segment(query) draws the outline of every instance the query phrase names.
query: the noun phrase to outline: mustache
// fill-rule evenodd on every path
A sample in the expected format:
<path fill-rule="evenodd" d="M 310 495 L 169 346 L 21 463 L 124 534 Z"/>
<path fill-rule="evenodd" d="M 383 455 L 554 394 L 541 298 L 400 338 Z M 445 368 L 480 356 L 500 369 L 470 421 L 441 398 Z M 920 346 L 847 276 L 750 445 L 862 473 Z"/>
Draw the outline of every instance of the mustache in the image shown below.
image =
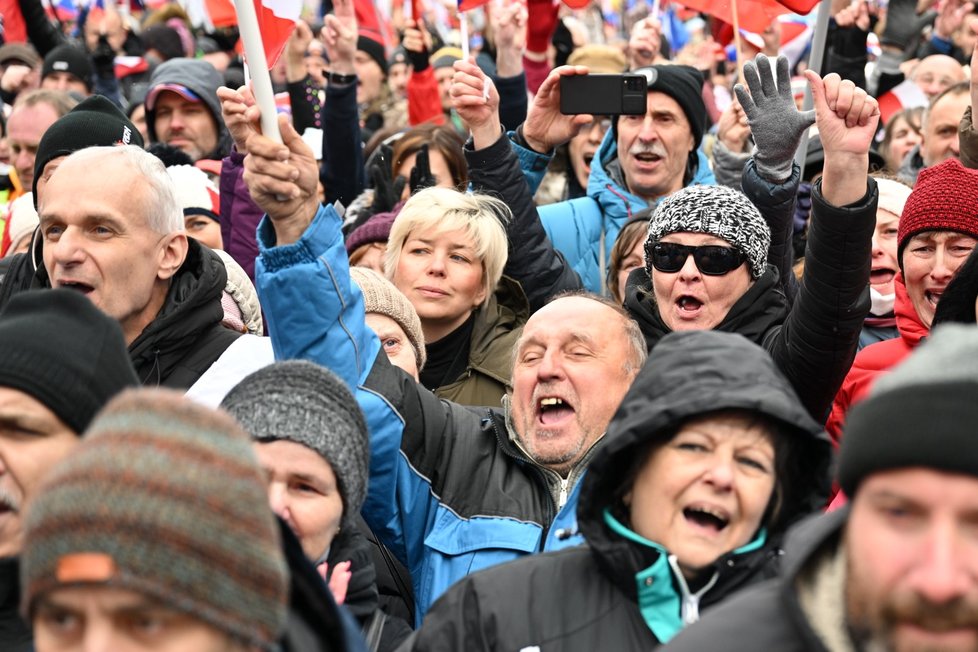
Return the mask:
<path fill-rule="evenodd" d="M 646 155 L 655 155 L 664 158 L 668 155 L 665 148 L 661 143 L 645 143 L 637 142 L 629 148 L 628 152 L 631 156 Z"/>
<path fill-rule="evenodd" d="M 6 489 L 0 486 L 0 508 L 5 508 L 15 513 L 19 513 L 21 508 L 20 501 L 17 496 L 16 496 Z"/>
<path fill-rule="evenodd" d="M 915 594 L 904 594 L 895 596 L 882 605 L 881 617 L 888 626 L 899 624 L 909 624 L 928 631 L 941 632 L 963 629 L 978 630 L 978 600 L 959 598 L 939 604 L 928 601 Z"/>

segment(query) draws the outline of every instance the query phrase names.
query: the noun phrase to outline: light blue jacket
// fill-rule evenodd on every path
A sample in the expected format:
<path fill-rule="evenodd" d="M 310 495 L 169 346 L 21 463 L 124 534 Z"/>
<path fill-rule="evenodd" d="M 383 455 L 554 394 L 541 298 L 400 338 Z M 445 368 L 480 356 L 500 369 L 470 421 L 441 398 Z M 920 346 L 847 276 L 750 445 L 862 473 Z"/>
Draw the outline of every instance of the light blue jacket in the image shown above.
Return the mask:
<path fill-rule="evenodd" d="M 616 183 L 607 173 L 606 166 L 617 157 L 617 146 L 612 131 L 608 130 L 592 163 L 586 197 L 537 207 L 540 218 L 547 233 L 555 248 L 564 255 L 569 265 L 579 274 L 586 290 L 601 293 L 611 249 L 621 228 L 635 213 L 654 205 L 636 196 Z M 513 143 L 532 193 L 536 192 L 550 159 L 549 155 L 540 154 Z M 692 183 L 712 185 L 716 182 L 707 158 L 700 149 L 698 156 L 698 167 Z"/>
<path fill-rule="evenodd" d="M 376 535 L 401 559 L 413 577 L 418 625 L 429 607 L 449 586 L 468 573 L 532 553 L 580 544 L 583 540 L 576 528 L 576 506 L 584 460 L 561 488 L 560 476 L 528 461 L 511 438 L 503 410 L 465 408 L 437 398 L 400 370 L 393 367 L 381 352 L 378 339 L 365 324 L 362 292 L 351 282 L 338 214 L 330 206 L 321 208 L 301 239 L 292 245 L 274 246 L 275 234 L 266 216 L 258 228 L 260 255 L 256 265 L 256 282 L 277 359 L 305 358 L 334 370 L 353 388 L 371 433 L 370 485 L 362 514 Z"/>

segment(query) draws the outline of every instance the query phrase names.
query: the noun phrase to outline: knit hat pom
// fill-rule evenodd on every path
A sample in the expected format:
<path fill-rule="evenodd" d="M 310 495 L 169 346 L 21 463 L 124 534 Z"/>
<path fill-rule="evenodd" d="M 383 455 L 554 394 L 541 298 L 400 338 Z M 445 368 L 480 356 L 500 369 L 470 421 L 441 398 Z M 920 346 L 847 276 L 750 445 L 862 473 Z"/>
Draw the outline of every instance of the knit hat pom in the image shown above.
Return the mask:
<path fill-rule="evenodd" d="M 749 269 L 753 280 L 758 279 L 765 272 L 771 237 L 769 227 L 757 209 L 744 194 L 724 186 L 694 185 L 682 189 L 661 201 L 650 218 L 646 243 L 646 268 L 650 278 L 654 274 L 649 255 L 650 249 L 668 234 L 686 232 L 708 234 L 724 240 L 747 256 Z"/>

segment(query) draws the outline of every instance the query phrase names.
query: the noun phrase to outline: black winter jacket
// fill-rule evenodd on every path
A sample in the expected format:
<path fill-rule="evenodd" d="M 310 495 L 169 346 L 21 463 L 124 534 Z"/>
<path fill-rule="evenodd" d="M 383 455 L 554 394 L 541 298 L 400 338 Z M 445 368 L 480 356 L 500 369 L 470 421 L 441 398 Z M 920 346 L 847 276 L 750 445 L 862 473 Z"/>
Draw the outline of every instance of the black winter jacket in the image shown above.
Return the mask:
<path fill-rule="evenodd" d="M 785 378 L 763 351 L 740 337 L 705 331 L 669 335 L 663 340 L 626 395 L 583 480 L 577 520 L 587 546 L 527 558 L 466 577 L 437 601 L 412 642 L 415 651 L 484 650 L 514 650 L 539 648 L 540 652 L 649 649 L 674 633 L 682 617 L 695 620 L 700 606 L 706 610 L 746 586 L 777 574 L 781 536 L 787 525 L 825 502 L 831 445 L 820 426 L 809 417 Z M 784 501 L 781 514 L 769 525 L 764 542 L 723 555 L 687 586 L 670 568 L 672 563 L 661 548 L 642 544 L 620 534 L 607 521 L 609 514 L 622 521 L 628 520 L 616 497 L 624 478 L 647 458 L 650 448 L 671 438 L 686 419 L 720 409 L 747 409 L 774 419 L 799 465 L 782 481 Z"/>
<path fill-rule="evenodd" d="M 709 614 L 701 621 L 683 632 L 666 648 L 671 652 L 699 652 L 703 650 L 738 652 L 742 650 L 777 650 L 781 652 L 827 652 L 826 648 L 809 623 L 802 609 L 795 586 L 800 575 L 818 556 L 838 546 L 848 515 L 848 509 L 843 509 L 802 522 L 789 533 L 780 576 L 752 588 Z"/>
<path fill-rule="evenodd" d="M 520 283 L 529 302 L 531 313 L 540 308 L 551 297 L 564 291 L 582 289 L 580 277 L 566 262 L 561 254 L 555 250 L 541 223 L 517 156 L 504 133 L 494 144 L 481 150 L 474 150 L 472 140 L 468 142 L 464 150 L 472 186 L 477 191 L 497 196 L 507 204 L 513 213 L 513 218 L 505 225 L 509 244 L 508 259 L 504 274 Z"/>
<path fill-rule="evenodd" d="M 188 237 L 188 252 L 185 261 L 173 278 L 163 306 L 155 318 L 128 348 L 137 376 L 143 385 L 156 385 L 185 390 L 190 388 L 241 334 L 223 326 L 222 294 L 227 283 L 227 273 L 223 262 L 215 253 Z M 14 294 L 24 290 L 51 287 L 42 259 L 41 243 L 36 233 L 30 253 L 15 255 L 0 282 L 0 309 L 4 306 Z"/>
<path fill-rule="evenodd" d="M 822 196 L 820 181 L 812 187 L 812 220 L 809 228 L 804 275 L 793 303 L 786 298 L 785 291 L 792 291 L 790 284 L 782 283 L 777 269 L 769 264 L 765 272 L 733 306 L 715 330 L 739 333 L 766 349 L 789 380 L 811 415 L 819 422 L 825 421 L 835 396 L 849 370 L 857 350 L 859 334 L 870 308 L 869 283 L 872 241 L 878 196 L 875 180 L 869 178 L 866 196 L 857 203 L 841 208 L 828 204 Z M 654 300 L 651 281 L 645 270 L 640 268 L 630 275 L 626 286 L 625 307 L 639 324 L 651 351 L 662 337 L 671 331 L 663 321 Z M 766 193 L 748 188 L 748 184 L 766 184 L 748 165 L 743 176 L 746 194 L 755 202 Z M 772 250 L 784 235 L 779 228 L 772 224 Z M 772 189 L 767 195 L 775 202 L 777 196 Z M 790 205 L 786 216 L 790 225 Z"/>
<path fill-rule="evenodd" d="M 0 650 L 7 652 L 33 652 L 33 639 L 30 626 L 19 616 L 20 596 L 19 561 L 17 557 L 0 558 Z"/>

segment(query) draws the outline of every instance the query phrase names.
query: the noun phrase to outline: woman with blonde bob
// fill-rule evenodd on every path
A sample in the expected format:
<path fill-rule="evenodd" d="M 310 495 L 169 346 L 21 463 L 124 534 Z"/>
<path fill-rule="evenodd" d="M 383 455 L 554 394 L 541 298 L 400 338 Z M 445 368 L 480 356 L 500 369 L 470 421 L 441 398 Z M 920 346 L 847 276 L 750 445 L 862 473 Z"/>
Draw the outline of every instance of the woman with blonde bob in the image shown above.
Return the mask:
<path fill-rule="evenodd" d="M 510 382 L 510 353 L 529 315 L 529 305 L 519 284 L 502 276 L 509 255 L 505 225 L 513 216 L 505 203 L 487 195 L 465 194 L 449 189 L 436 187 L 423 190 L 411 196 L 392 225 L 385 258 L 385 274 L 413 305 L 420 318 L 426 346 L 427 363 L 420 375 L 421 383 L 441 397 L 467 405 L 498 405 Z"/>

